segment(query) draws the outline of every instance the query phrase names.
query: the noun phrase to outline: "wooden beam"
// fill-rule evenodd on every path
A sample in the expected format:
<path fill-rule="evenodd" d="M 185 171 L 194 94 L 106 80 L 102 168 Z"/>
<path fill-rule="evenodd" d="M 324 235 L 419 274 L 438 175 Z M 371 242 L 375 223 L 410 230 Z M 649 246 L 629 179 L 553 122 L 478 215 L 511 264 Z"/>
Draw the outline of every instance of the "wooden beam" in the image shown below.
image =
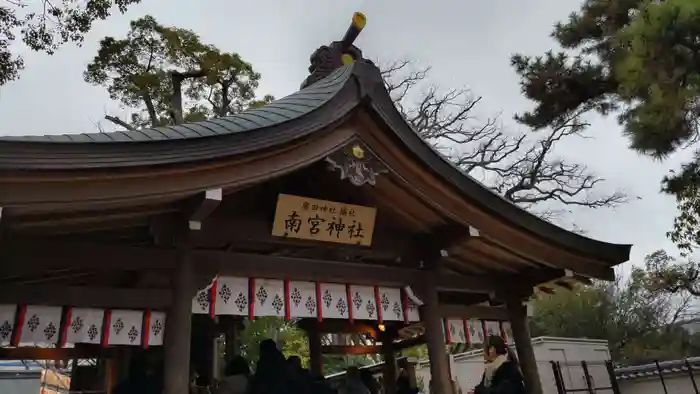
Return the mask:
<path fill-rule="evenodd" d="M 75 269 L 84 269 L 98 271 L 146 270 L 168 270 L 173 268 L 178 258 L 177 250 L 171 249 L 138 248 L 118 245 L 96 244 L 88 242 L 70 242 L 38 238 L 16 238 L 4 237 L 0 242 L 0 276 L 33 273 L 38 271 L 70 268 Z"/>
<path fill-rule="evenodd" d="M 316 281 L 389 286 L 402 286 L 420 284 L 424 277 L 424 272 L 418 269 L 309 259 L 208 250 L 192 250 L 190 255 L 198 275 L 211 277 L 215 275 L 272 278 Z M 96 271 L 114 271 L 133 270 L 137 271 L 160 270 L 173 270 L 178 258 L 178 252 L 173 249 L 140 248 L 127 246 L 60 241 L 44 239 L 3 239 L 0 245 L 0 277 L 33 273 L 39 270 L 50 270 L 66 268 L 85 269 Z M 502 287 L 497 278 L 482 276 L 465 276 L 443 275 L 438 278 L 438 289 L 443 290 L 482 293 L 488 293 Z"/>
<path fill-rule="evenodd" d="M 243 244 L 253 242 L 276 245 L 291 245 L 297 247 L 313 247 L 321 250 L 333 248 L 351 251 L 359 255 L 370 255 L 380 258 L 394 260 L 399 257 L 400 253 L 406 246 L 411 244 L 410 234 L 385 231 L 374 232 L 372 248 L 356 245 L 345 245 L 294 239 L 283 237 L 276 237 L 271 234 L 272 223 L 259 217 L 241 216 L 226 218 L 210 217 L 202 223 L 202 230 L 192 234 L 193 241 L 205 244 L 214 242 L 223 243 L 236 243 Z"/>
<path fill-rule="evenodd" d="M 483 275 L 485 276 L 462 276 L 439 274 L 437 285 L 439 291 L 450 291 L 476 293 L 491 293 L 498 289 L 503 287 L 498 277 Z"/>
<path fill-rule="evenodd" d="M 171 301 L 171 291 L 166 289 L 116 288 L 109 288 L 43 285 L 1 285 L 0 290 L 0 304 L 28 304 L 54 306 L 66 306 L 90 308 L 150 309 L 163 310 L 169 306 Z"/>
<path fill-rule="evenodd" d="M 207 270 L 212 275 L 253 277 L 274 278 L 282 279 L 291 278 L 298 280 L 333 282 L 373 285 L 390 285 L 401 286 L 408 283 L 415 283 L 420 280 L 420 271 L 369 264 L 347 263 L 288 257 L 238 253 L 228 253 L 198 250 L 191 252 L 200 270 Z"/>
<path fill-rule="evenodd" d="M 323 354 L 337 354 L 341 355 L 350 354 L 356 355 L 367 354 L 379 354 L 382 349 L 382 345 L 327 345 L 321 347 Z M 397 350 L 405 349 L 423 344 L 425 343 L 425 336 L 423 335 L 417 337 L 394 343 L 394 349 Z"/>
<path fill-rule="evenodd" d="M 416 234 L 411 237 L 411 241 L 404 249 L 401 259 L 402 263 L 406 264 L 412 267 L 423 268 L 426 261 L 438 262 L 442 258 L 447 257 L 447 249 L 456 244 L 464 242 L 470 238 L 471 234 L 471 229 L 455 223 L 449 223 L 438 227 L 427 233 Z"/>
<path fill-rule="evenodd" d="M 440 305 L 439 308 L 441 316 L 445 318 L 473 319 L 506 321 L 509 320 L 507 308 L 476 305 L 477 306 L 455 305 Z"/>
<path fill-rule="evenodd" d="M 212 269 L 212 274 L 252 277 L 291 278 L 302 280 L 349 283 L 354 284 L 402 286 L 421 283 L 424 274 L 421 270 L 406 268 L 381 266 L 374 264 L 347 263 L 294 258 L 279 256 L 256 255 L 250 254 L 196 251 L 192 253 L 200 265 Z M 493 292 L 500 284 L 488 277 L 459 277 L 451 275 L 444 275 L 439 277 L 438 286 L 439 290 L 451 290 L 477 292 Z"/>
<path fill-rule="evenodd" d="M 112 357 L 118 352 L 119 348 L 103 348 L 98 345 L 88 345 L 72 348 L 52 348 L 30 347 L 8 348 L 0 348 L 0 359 L 5 360 L 61 360 L 80 359 L 103 358 L 108 358 Z"/>
<path fill-rule="evenodd" d="M 326 320 L 319 322 L 314 319 L 302 319 L 297 324 L 298 327 L 307 331 L 314 330 L 320 333 L 329 333 L 333 334 L 340 333 L 366 333 L 373 337 L 376 337 L 376 326 L 355 321 L 353 324 L 348 320 Z"/>
<path fill-rule="evenodd" d="M 362 345 L 328 345 L 326 346 L 322 346 L 321 349 L 322 354 L 339 355 L 358 355 L 373 354 L 377 354 L 381 352 L 381 346 L 377 345 L 372 345 L 368 346 Z"/>
<path fill-rule="evenodd" d="M 401 341 L 395 344 L 395 346 L 396 350 L 400 350 L 405 349 L 416 346 L 425 344 L 426 343 L 426 339 L 424 334 L 419 336 Z"/>
<path fill-rule="evenodd" d="M 193 204 L 193 207 L 189 216 L 189 220 L 188 222 L 190 230 L 201 230 L 203 221 L 218 207 L 222 200 L 223 192 L 221 188 L 216 188 L 207 190 L 201 194 Z"/>

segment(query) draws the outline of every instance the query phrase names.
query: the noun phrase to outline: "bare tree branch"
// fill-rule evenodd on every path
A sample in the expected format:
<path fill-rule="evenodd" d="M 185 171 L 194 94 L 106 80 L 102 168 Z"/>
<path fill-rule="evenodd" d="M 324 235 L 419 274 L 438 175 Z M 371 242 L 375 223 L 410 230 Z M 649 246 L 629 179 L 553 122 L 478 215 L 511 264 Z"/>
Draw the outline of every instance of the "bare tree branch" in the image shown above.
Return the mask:
<path fill-rule="evenodd" d="M 123 127 L 128 130 L 135 130 L 135 128 L 131 125 L 115 116 L 107 115 L 105 115 L 105 119 L 119 126 Z"/>
<path fill-rule="evenodd" d="M 627 201 L 627 196 L 621 192 L 599 195 L 593 190 L 604 180 L 588 170 L 585 165 L 570 162 L 556 156 L 555 149 L 558 142 L 568 137 L 585 138 L 583 132 L 589 125 L 581 120 L 582 112 L 578 112 L 554 125 L 543 137 L 534 140 L 529 134 L 506 132 L 499 122 L 499 116 L 480 120 L 473 114 L 482 97 L 472 95 L 468 89 L 452 89 L 443 91 L 432 85 L 416 93 L 417 87 L 423 87 L 430 71 L 429 67 L 416 69 L 411 61 L 403 60 L 381 66 L 386 86 L 400 112 L 419 135 L 466 173 L 480 180 L 493 190 L 512 202 L 531 210 L 537 205 L 553 203 L 568 206 L 582 206 L 594 208 L 615 206 Z M 549 207 L 545 210 L 535 212 L 549 221 L 561 214 L 562 210 Z"/>

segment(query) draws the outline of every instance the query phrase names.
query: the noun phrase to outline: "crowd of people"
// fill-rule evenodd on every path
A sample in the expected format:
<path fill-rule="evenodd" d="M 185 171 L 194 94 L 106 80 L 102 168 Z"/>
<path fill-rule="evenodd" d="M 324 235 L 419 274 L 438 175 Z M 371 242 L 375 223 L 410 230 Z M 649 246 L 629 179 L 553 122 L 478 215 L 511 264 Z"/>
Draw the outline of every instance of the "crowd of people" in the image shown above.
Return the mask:
<path fill-rule="evenodd" d="M 260 354 L 254 373 L 250 374 L 247 361 L 240 355 L 231 360 L 224 373 L 225 377 L 213 388 L 209 388 L 210 394 L 380 394 L 380 385 L 368 371 L 352 367 L 348 368 L 344 384 L 338 389 L 330 386 L 323 375 L 315 375 L 307 369 L 303 368 L 301 360 L 298 356 L 285 357 L 277 347 L 274 341 L 268 339 L 261 342 L 260 347 Z M 193 387 L 194 394 L 201 394 L 201 388 Z M 413 392 L 396 393 L 398 394 L 417 394 L 417 390 Z"/>
<path fill-rule="evenodd" d="M 251 373 L 248 361 L 241 356 L 234 356 L 226 366 L 223 378 L 211 386 L 198 386 L 196 382 L 198 377 L 193 370 L 190 381 L 190 394 L 384 394 L 381 383 L 377 381 L 369 370 L 348 367 L 344 382 L 337 388 L 331 386 L 322 375 L 315 375 L 303 367 L 301 360 L 298 356 L 285 357 L 273 341 L 268 339 L 260 343 L 260 355 L 256 365 L 255 372 Z M 523 378 L 516 358 L 501 336 L 492 336 L 488 338 L 484 353 L 485 367 L 481 382 L 467 394 L 525 394 Z M 147 364 L 138 360 L 133 360 L 130 366 L 129 377 L 115 387 L 112 394 L 150 394 L 162 392 L 162 379 L 157 378 L 158 374 L 148 368 Z M 393 394 L 419 394 L 414 376 L 412 379 L 405 366 L 399 365 L 400 369 Z"/>

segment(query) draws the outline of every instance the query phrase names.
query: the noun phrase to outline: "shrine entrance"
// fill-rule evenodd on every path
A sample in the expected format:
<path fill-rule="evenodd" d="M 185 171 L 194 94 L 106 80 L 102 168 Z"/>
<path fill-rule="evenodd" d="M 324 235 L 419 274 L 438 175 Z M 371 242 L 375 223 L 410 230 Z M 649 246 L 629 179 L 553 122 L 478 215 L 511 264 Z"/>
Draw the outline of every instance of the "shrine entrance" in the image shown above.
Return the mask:
<path fill-rule="evenodd" d="M 365 21 L 356 17 L 345 38 L 313 53 L 311 72 L 302 90 L 262 107 L 224 118 L 151 129 L 107 133 L 0 138 L 0 323 L 1 359 L 105 359 L 91 371 L 93 383 L 108 392 L 126 372 L 129 359 L 142 352 L 161 363 L 165 394 L 187 394 L 191 363 L 212 365 L 215 338 L 221 331 L 234 338 L 236 319 L 269 316 L 300 320 L 310 339 L 312 369 L 319 371 L 323 349 L 318 339 L 321 334 L 366 329 L 376 335 L 387 364 L 387 393 L 395 376 L 395 351 L 408 341 L 427 344 L 434 394 L 451 394 L 452 388 L 445 341 L 483 342 L 484 331 L 504 332 L 517 349 L 528 394 L 542 394 L 527 323 L 527 302 L 535 290 L 558 291 L 592 278 L 613 280 L 613 266 L 628 261 L 630 246 L 604 243 L 561 229 L 514 206 L 457 169 L 418 137 L 397 111 L 383 83 L 380 71 L 352 43 Z M 51 348 L 26 347 L 37 343 L 50 344 Z M 84 381 L 76 371 L 73 382 Z M 360 351 L 344 347 L 333 351 Z"/>

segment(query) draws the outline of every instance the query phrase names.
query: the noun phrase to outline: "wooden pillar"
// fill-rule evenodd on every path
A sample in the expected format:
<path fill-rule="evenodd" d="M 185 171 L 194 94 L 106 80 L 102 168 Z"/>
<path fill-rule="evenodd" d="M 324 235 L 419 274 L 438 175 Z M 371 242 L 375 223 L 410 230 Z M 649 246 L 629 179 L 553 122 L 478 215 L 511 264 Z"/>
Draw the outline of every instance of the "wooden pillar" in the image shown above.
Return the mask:
<path fill-rule="evenodd" d="M 228 364 L 233 358 L 233 357 L 239 353 L 238 338 L 239 326 L 238 328 L 239 323 L 236 316 L 219 316 L 220 322 L 223 328 L 224 333 L 225 337 L 225 363 Z"/>
<path fill-rule="evenodd" d="M 527 394 L 542 394 L 543 392 L 535 356 L 528 325 L 527 308 L 522 299 L 512 299 L 506 303 L 513 333 L 513 340 L 515 343 L 525 384 L 525 389 Z"/>
<path fill-rule="evenodd" d="M 220 336 L 218 331 L 216 331 L 213 336 L 211 345 L 213 350 L 211 363 L 212 367 L 212 383 L 218 382 L 221 379 L 225 364 L 224 359 L 222 356 L 221 351 L 223 348 L 223 344 L 221 341 Z M 222 366 L 222 361 L 224 363 Z"/>
<path fill-rule="evenodd" d="M 323 359 L 321 345 L 321 337 L 319 329 L 315 326 L 311 326 L 307 331 L 308 341 L 309 345 L 310 361 L 309 369 L 312 374 L 320 377 L 323 373 Z"/>
<path fill-rule="evenodd" d="M 424 286 L 422 294 L 424 305 L 421 307 L 426 331 L 425 336 L 426 336 L 430 365 L 431 379 L 433 387 L 431 394 L 452 394 L 452 389 L 451 378 L 449 374 L 449 367 L 441 316 L 440 316 L 437 286 L 437 276 L 435 271 L 426 271 L 424 278 Z"/>
<path fill-rule="evenodd" d="M 102 358 L 98 360 L 98 374 L 102 379 L 101 385 L 99 384 L 96 385 L 98 391 L 102 387 L 104 394 L 112 394 L 113 389 L 117 382 L 117 360 L 110 358 Z M 79 392 L 81 390 L 77 388 L 73 389 L 73 381 L 71 378 L 71 386 L 68 392 L 73 392 L 73 391 Z"/>
<path fill-rule="evenodd" d="M 214 359 L 217 355 L 217 351 L 215 341 L 217 334 L 217 329 L 215 321 L 208 315 L 192 315 L 192 331 L 190 347 L 191 351 L 190 358 L 191 365 L 193 365 L 200 376 L 199 384 L 208 385 L 213 384 L 216 373 L 214 370 Z"/>
<path fill-rule="evenodd" d="M 392 335 L 387 334 L 382 337 L 382 354 L 384 362 L 383 380 L 384 382 L 384 393 L 394 393 L 396 390 L 396 383 L 398 375 L 395 350 Z"/>
<path fill-rule="evenodd" d="M 191 312 L 192 299 L 194 291 L 193 271 L 188 250 L 183 250 L 179 263 L 173 275 L 172 284 L 172 304 L 167 314 L 164 350 L 164 394 L 188 394 L 189 390 L 190 364 L 190 345 L 192 329 Z"/>

